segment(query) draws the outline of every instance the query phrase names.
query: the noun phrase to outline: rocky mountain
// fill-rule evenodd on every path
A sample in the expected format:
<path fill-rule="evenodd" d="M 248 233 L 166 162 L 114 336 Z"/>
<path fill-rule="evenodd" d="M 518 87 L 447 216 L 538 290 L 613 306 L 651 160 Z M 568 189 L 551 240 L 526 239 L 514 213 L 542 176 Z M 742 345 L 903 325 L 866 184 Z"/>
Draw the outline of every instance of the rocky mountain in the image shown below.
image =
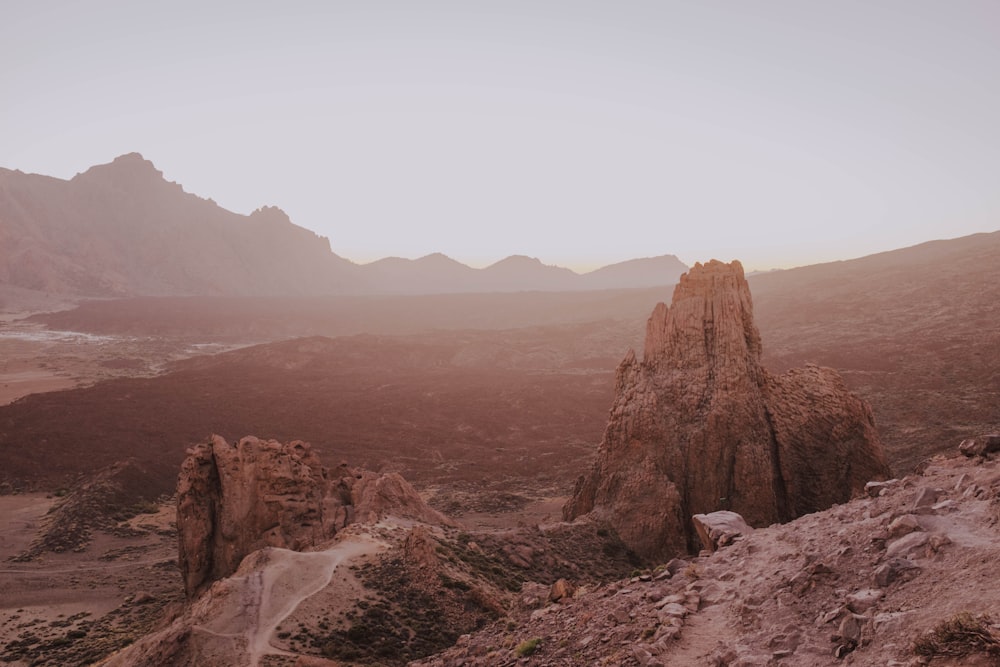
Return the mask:
<path fill-rule="evenodd" d="M 152 163 L 135 152 L 91 168 L 68 181 L 0 168 L 0 287 L 28 289 L 45 294 L 84 296 L 229 295 L 414 294 L 541 290 L 566 290 L 648 286 L 652 274 L 648 259 L 581 276 L 565 268 L 545 265 L 534 259 L 515 255 L 483 269 L 473 269 L 437 253 L 417 260 L 390 258 L 360 266 L 331 253 L 329 240 L 292 223 L 281 209 L 266 206 L 246 216 L 227 211 L 212 201 L 185 192 L 180 184 L 166 181 Z M 686 267 L 670 255 L 654 262 L 657 268 L 655 285 L 672 284 Z"/>
<path fill-rule="evenodd" d="M 48 292 L 80 295 L 311 294 L 345 290 L 352 264 L 331 253 L 328 240 L 293 224 L 282 210 L 266 206 L 247 216 L 232 213 L 207 200 L 185 192 L 180 185 L 166 181 L 153 164 L 134 152 L 88 170 L 67 181 L 0 168 L 0 283 Z"/>
<path fill-rule="evenodd" d="M 761 364 L 761 338 L 754 324 L 751 295 L 739 261 L 728 264 L 714 261 L 694 266 L 675 288 L 671 307 L 658 303 L 647 324 L 644 357 L 641 361 L 630 351 L 617 370 L 614 406 L 593 470 L 580 480 L 563 514 L 567 521 L 592 512 L 612 525 L 628 546 L 646 559 L 665 559 L 691 550 L 695 545 L 691 515 L 733 509 L 755 527 L 788 520 L 847 500 L 870 480 L 886 477 L 889 473 L 869 405 L 850 393 L 835 370 L 810 366 L 774 377 Z"/>

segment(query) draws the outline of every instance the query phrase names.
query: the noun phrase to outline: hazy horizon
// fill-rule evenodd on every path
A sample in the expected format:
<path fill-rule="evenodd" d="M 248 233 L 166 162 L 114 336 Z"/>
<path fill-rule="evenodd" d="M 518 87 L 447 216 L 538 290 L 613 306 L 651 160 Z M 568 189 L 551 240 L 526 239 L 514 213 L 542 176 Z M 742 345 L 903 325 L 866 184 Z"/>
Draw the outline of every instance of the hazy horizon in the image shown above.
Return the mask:
<path fill-rule="evenodd" d="M 1000 45 L 994 35 L 1000 8 L 993 2 L 768 3 L 510 3 L 473 6 L 455 3 L 304 4 L 278 12 L 261 6 L 203 6 L 184 2 L 152 8 L 111 0 L 93 6 L 51 1 L 11 7 L 0 30 L 0 53 L 11 65 L 0 72 L 6 103 L 0 107 L 0 166 L 65 178 L 126 153 L 139 152 L 186 190 L 243 214 L 267 204 L 281 207 L 295 223 L 330 238 L 333 251 L 360 264 L 391 256 L 417 258 L 438 252 L 478 268 L 519 253 L 580 272 L 639 257 L 674 254 L 684 262 L 739 258 L 748 270 L 765 270 L 842 259 L 1000 228 L 1000 196 L 993 179 L 1000 170 Z"/>

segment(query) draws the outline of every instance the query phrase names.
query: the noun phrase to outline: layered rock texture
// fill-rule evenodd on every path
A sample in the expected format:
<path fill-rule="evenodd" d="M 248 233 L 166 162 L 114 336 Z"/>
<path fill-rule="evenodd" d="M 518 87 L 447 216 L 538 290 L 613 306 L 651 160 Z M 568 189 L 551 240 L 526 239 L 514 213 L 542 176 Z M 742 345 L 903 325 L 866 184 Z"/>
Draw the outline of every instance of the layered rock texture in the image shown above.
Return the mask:
<path fill-rule="evenodd" d="M 593 470 L 580 479 L 563 515 L 568 520 L 591 512 L 612 524 L 627 546 L 646 559 L 663 559 L 698 547 L 689 517 L 721 510 L 738 511 L 753 527 L 784 521 L 848 500 L 869 480 L 887 477 L 888 470 L 869 406 L 849 392 L 835 370 L 810 366 L 774 377 L 761 366 L 761 338 L 753 320 L 752 298 L 739 261 L 726 264 L 715 260 L 694 266 L 676 286 L 671 307 L 659 303 L 648 320 L 643 361 L 630 351 L 617 370 L 615 404 Z"/>
<path fill-rule="evenodd" d="M 179 562 L 188 596 L 194 596 L 212 582 L 234 573 L 245 555 L 267 546 L 301 551 L 330 540 L 340 529 L 356 521 L 374 523 L 387 514 L 448 526 L 449 520 L 425 504 L 411 485 L 396 473 L 378 474 L 341 465 L 334 469 L 325 468 L 308 443 L 267 441 L 250 436 L 231 444 L 218 435 L 190 449 L 178 477 L 177 522 L 179 541 Z"/>

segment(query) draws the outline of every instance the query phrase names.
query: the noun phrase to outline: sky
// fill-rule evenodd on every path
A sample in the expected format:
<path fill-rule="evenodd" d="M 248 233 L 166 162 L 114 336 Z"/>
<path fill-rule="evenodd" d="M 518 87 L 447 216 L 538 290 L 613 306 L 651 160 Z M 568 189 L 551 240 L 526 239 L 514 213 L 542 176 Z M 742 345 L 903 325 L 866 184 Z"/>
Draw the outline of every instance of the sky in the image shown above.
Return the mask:
<path fill-rule="evenodd" d="M 464 0 L 460 1 L 190 2 L 4 0 L 0 33 L 0 167 L 66 178 L 125 153 L 139 152 L 187 190 L 242 214 L 264 205 L 279 205 L 295 223 L 328 237 L 335 253 L 359 262 L 440 252 L 477 267 L 520 253 L 581 271 L 636 257 L 674 254 L 686 262 L 739 258 L 750 271 L 855 257 L 932 240 L 1000 229 L 1000 2 L 963 0 L 714 1 Z"/>

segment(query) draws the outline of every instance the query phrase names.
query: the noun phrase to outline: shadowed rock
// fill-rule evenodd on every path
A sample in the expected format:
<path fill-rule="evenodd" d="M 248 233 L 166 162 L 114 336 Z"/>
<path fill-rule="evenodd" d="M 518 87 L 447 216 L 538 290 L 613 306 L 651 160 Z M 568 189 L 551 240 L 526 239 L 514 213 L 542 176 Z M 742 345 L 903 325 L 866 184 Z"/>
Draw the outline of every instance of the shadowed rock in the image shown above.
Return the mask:
<path fill-rule="evenodd" d="M 737 511 L 753 527 L 788 520 L 850 499 L 868 480 L 889 474 L 869 406 L 848 391 L 835 370 L 810 366 L 773 377 L 761 366 L 761 339 L 753 320 L 752 298 L 739 261 L 726 264 L 715 260 L 694 266 L 675 288 L 671 307 L 659 303 L 648 320 L 643 361 L 630 351 L 617 369 L 615 404 L 593 470 L 580 479 L 563 515 L 568 520 L 592 512 L 611 523 L 626 544 L 644 559 L 663 559 L 696 547 L 689 517 L 721 510 Z"/>

